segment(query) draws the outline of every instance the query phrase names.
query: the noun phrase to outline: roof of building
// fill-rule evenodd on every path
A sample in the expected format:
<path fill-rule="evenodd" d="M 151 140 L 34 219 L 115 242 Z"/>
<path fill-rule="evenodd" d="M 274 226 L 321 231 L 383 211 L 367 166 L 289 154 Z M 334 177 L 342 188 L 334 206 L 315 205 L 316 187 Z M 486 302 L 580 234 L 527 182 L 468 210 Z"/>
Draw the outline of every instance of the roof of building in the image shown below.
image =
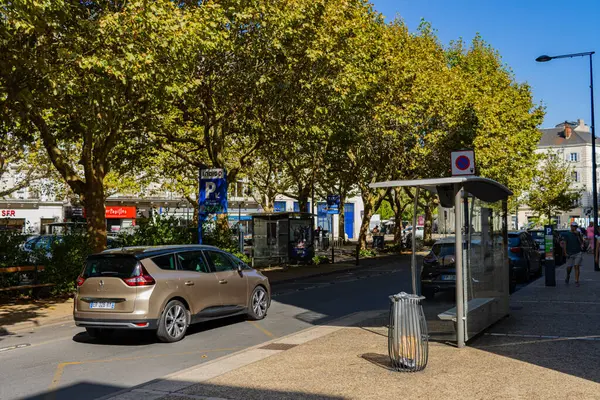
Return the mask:
<path fill-rule="evenodd" d="M 591 144 L 591 135 L 589 132 L 578 130 L 571 125 L 571 134 L 568 139 L 565 133 L 565 128 L 563 123 L 554 128 L 542 129 L 541 128 L 542 136 L 539 143 L 539 147 L 559 147 L 579 145 Z"/>

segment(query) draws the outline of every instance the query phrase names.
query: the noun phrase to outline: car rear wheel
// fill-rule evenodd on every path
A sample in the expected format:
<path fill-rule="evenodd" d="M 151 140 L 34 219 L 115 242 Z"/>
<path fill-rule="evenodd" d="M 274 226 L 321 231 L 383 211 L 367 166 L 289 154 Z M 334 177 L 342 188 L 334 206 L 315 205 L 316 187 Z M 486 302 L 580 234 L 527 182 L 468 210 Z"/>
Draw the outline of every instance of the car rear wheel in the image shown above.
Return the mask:
<path fill-rule="evenodd" d="M 99 340 L 107 339 L 111 337 L 114 331 L 113 329 L 87 327 L 86 330 L 89 336 L 94 339 L 101 339 Z"/>
<path fill-rule="evenodd" d="M 257 286 L 254 290 L 251 296 L 250 301 L 250 305 L 249 309 L 248 314 L 249 319 L 254 320 L 261 320 L 266 316 L 269 303 L 268 298 L 268 294 L 265 288 L 261 286 Z"/>
<path fill-rule="evenodd" d="M 177 300 L 172 300 L 166 305 L 165 309 L 160 318 L 158 324 L 157 336 L 161 341 L 169 343 L 179 341 L 184 337 L 189 325 L 190 318 L 190 314 L 184 305 L 184 304 Z"/>

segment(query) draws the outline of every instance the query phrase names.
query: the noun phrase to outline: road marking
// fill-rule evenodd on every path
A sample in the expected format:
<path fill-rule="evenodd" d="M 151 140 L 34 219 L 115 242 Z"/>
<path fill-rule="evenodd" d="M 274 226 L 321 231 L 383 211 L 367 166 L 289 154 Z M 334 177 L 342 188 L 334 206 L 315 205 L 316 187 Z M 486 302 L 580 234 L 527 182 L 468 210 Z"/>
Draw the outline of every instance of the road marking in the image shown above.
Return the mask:
<path fill-rule="evenodd" d="M 11 346 L 0 348 L 0 352 L 3 352 L 16 349 L 23 348 L 31 346 L 31 344 L 27 343 L 23 343 L 25 344 L 19 344 Z"/>
<path fill-rule="evenodd" d="M 63 362 L 58 364 L 53 377 L 51 385 L 49 387 L 50 390 L 55 389 L 61 381 L 64 370 L 66 366 L 75 365 L 101 363 L 108 363 L 118 361 L 132 361 L 144 359 L 151 359 L 169 356 L 174 356 L 187 355 L 201 353 L 232 351 L 243 349 L 243 347 L 233 347 L 231 348 L 225 348 L 193 351 L 176 353 L 142 356 L 94 360 L 90 360 Z M 56 391 L 46 394 L 46 400 L 54 400 Z M 202 358 L 207 358 L 206 354 L 202 354 Z"/>
<path fill-rule="evenodd" d="M 267 336 L 272 338 L 275 337 L 273 333 L 264 328 L 256 322 L 254 321 L 246 321 L 256 328 L 262 332 Z"/>

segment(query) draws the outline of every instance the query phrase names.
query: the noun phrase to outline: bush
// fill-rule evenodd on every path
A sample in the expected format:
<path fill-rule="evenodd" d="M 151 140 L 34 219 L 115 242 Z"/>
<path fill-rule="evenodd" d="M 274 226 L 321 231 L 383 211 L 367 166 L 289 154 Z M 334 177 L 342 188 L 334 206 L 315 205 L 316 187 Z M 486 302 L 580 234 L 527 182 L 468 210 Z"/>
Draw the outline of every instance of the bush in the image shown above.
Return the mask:
<path fill-rule="evenodd" d="M 53 294 L 69 294 L 75 292 L 75 282 L 84 267 L 87 256 L 91 253 L 87 234 L 83 232 L 74 232 L 62 236 L 62 240 L 53 242 L 49 254 L 43 251 L 35 253 L 36 261 L 45 266 L 44 273 L 40 275 L 42 282 L 56 284 L 52 288 Z"/>
<path fill-rule="evenodd" d="M 314 265 L 328 264 L 329 262 L 329 258 L 326 256 L 317 256 L 319 255 L 312 257 L 312 261 Z"/>
<path fill-rule="evenodd" d="M 26 241 L 27 237 L 15 232 L 7 231 L 0 231 L 0 268 L 30 264 L 28 262 L 28 254 L 21 248 L 22 244 Z M 11 273 L 7 274 L 0 274 L 0 287 L 7 287 L 19 285 L 20 278 L 18 273 Z"/>
<path fill-rule="evenodd" d="M 361 249 L 359 252 L 359 256 L 360 258 L 364 258 L 375 257 L 376 255 L 375 251 L 374 251 L 370 249 Z"/>
<path fill-rule="evenodd" d="M 191 232 L 184 226 L 180 226 L 178 219 L 173 216 L 158 215 L 147 219 L 138 219 L 138 224 L 132 233 L 125 233 L 120 236 L 124 246 L 153 246 L 164 245 L 187 244 L 191 244 L 193 239 Z"/>

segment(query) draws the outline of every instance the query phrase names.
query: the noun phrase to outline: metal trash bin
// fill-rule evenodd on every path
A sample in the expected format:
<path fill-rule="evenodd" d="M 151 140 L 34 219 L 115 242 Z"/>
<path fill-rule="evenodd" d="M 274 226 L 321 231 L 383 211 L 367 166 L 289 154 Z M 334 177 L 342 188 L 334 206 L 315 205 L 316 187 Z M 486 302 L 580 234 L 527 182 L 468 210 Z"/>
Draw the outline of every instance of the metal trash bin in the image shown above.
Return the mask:
<path fill-rule="evenodd" d="M 388 332 L 388 349 L 390 358 L 393 366 L 397 371 L 408 372 L 415 372 L 423 370 L 426 366 L 428 361 L 428 336 L 426 319 L 420 302 L 426 297 L 400 292 L 402 293 L 390 296 L 391 303 L 390 310 L 390 318 Z"/>

